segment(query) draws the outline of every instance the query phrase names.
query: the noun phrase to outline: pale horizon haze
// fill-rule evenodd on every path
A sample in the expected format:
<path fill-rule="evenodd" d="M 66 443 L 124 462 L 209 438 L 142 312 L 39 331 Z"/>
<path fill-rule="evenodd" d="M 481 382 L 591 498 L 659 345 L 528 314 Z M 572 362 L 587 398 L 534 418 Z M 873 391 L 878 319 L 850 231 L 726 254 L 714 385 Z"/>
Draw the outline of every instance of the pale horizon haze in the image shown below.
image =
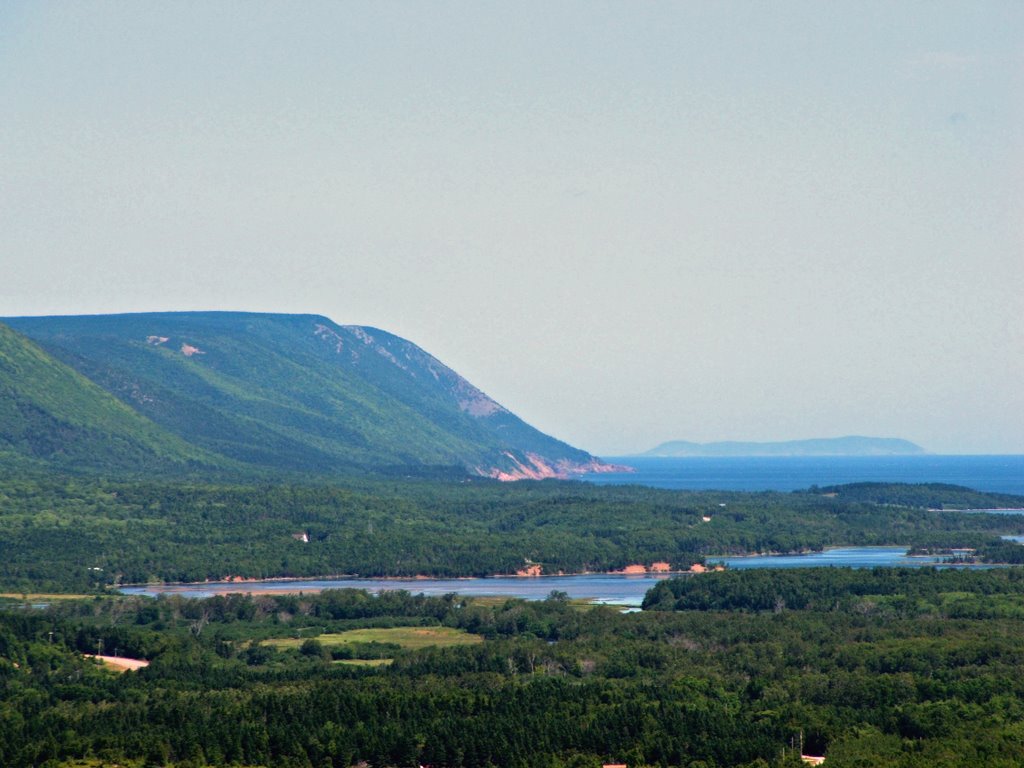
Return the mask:
<path fill-rule="evenodd" d="M 935 453 L 1024 453 L 1024 2 L 303 2 L 13 2 L 0 5 L 0 316 L 187 310 L 231 310 L 323 314 L 340 323 L 377 326 L 415 342 L 540 430 L 601 456 L 639 452 L 673 439 L 768 441 L 856 435 L 906 438 Z"/>

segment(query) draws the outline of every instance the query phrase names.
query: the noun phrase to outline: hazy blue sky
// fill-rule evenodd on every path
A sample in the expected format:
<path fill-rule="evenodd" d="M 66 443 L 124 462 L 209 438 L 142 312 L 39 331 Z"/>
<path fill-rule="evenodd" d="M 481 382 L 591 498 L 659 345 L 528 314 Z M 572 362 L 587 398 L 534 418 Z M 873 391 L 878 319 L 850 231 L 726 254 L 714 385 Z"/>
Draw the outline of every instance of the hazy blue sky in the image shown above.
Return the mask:
<path fill-rule="evenodd" d="M 781 439 L 858 434 L 906 437 L 939 452 L 1024 452 L 1024 2 L 630 2 L 48 3 L 5 1 L 0 11 L 0 315 L 199 309 L 316 312 L 340 322 L 375 325 L 416 341 L 535 426 L 603 455 L 647 448 L 665 439 Z"/>

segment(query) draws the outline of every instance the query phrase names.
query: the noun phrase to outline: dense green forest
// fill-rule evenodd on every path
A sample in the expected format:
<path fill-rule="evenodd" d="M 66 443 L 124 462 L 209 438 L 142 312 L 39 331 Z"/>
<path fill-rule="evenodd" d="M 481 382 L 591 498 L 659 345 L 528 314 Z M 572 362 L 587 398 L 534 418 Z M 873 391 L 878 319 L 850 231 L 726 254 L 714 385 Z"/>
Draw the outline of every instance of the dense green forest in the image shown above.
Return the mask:
<path fill-rule="evenodd" d="M 828 766 L 1017 766 L 1024 762 L 1023 573 L 1012 568 L 981 571 L 808 569 L 707 574 L 665 582 L 652 592 L 641 614 L 573 604 L 556 593 L 543 602 L 476 602 L 451 595 L 434 599 L 396 591 L 376 597 L 347 589 L 313 596 L 227 596 L 204 600 L 95 597 L 33 610 L 12 602 L 0 614 L 0 764 L 10 767 L 91 765 L 343 768 L 365 761 L 372 766 L 597 767 L 601 762 L 710 768 L 799 766 L 796 753 L 826 754 Z M 476 643 L 408 649 L 392 642 L 338 646 L 337 639 L 367 628 L 472 636 Z M 143 670 L 117 674 L 81 656 L 101 648 L 152 662 Z"/>
<path fill-rule="evenodd" d="M 661 582 L 637 614 L 575 603 L 554 592 L 547 601 L 486 600 L 335 590 L 312 596 L 227 596 L 205 599 L 121 597 L 112 587 L 128 582 L 338 574 L 466 576 L 513 572 L 530 561 L 550 573 L 610 570 L 664 559 L 680 570 L 712 554 L 802 551 L 833 545 L 899 544 L 933 552 L 971 546 L 977 558 L 1013 563 L 1024 549 L 1000 536 L 1024 533 L 1024 517 L 956 511 L 1022 504 L 1020 499 L 951 486 L 862 484 L 789 493 L 686 492 L 553 481 L 511 485 L 462 475 L 427 480 L 405 475 L 285 483 L 115 479 L 44 473 L 27 466 L 0 476 L 0 591 L 12 596 L 0 602 L 0 766 L 53 768 L 250 766 L 264 768 L 335 768 L 427 765 L 436 768 L 595 768 L 603 762 L 694 768 L 783 768 L 800 765 L 798 753 L 827 754 L 829 766 L 1009 766 L 1024 763 L 1024 631 L 1024 570 L 736 571 Z M 101 652 L 150 661 L 144 669 L 120 674 L 84 656 Z M 86 593 L 86 598 L 31 597 L 41 592 Z"/>
<path fill-rule="evenodd" d="M 951 486 L 846 486 L 826 491 L 791 493 L 689 492 L 557 482 L 505 484 L 478 478 L 430 482 L 407 478 L 354 480 L 346 484 L 242 485 L 158 481 L 135 482 L 21 473 L 0 478 L 0 591 L 95 591 L 116 583 L 217 580 L 226 576 L 274 577 L 346 574 L 369 576 L 477 576 L 514 572 L 528 562 L 539 563 L 546 573 L 616 570 L 632 563 L 666 561 L 681 570 L 711 554 L 803 551 L 833 545 L 899 544 L 932 550 L 969 546 L 998 561 L 1019 556 L 999 535 L 1024 533 L 1024 517 L 935 510 L 945 502 L 956 506 L 993 506 L 1014 499 Z"/>

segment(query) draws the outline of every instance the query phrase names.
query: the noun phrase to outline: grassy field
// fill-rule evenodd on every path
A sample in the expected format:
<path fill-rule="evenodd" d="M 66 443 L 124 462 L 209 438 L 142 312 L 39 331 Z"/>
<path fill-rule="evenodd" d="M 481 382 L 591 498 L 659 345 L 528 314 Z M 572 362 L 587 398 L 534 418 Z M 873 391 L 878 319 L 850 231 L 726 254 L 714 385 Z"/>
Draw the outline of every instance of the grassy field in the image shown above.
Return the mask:
<path fill-rule="evenodd" d="M 476 644 L 484 641 L 480 636 L 469 634 L 462 630 L 448 627 L 398 627 L 394 628 L 372 628 L 352 630 L 340 633 L 322 634 L 314 638 L 326 647 L 373 643 L 389 643 L 401 646 L 403 649 L 414 650 L 434 646 L 444 647 Z M 281 649 L 298 648 L 307 638 L 281 638 L 265 641 Z"/>
<path fill-rule="evenodd" d="M 0 599 L 6 599 L 20 601 L 59 600 L 69 600 L 93 598 L 98 595 L 78 594 L 50 593 L 17 593 L 9 592 L 7 593 L 0 593 Z"/>
<path fill-rule="evenodd" d="M 335 664 L 368 667 L 379 667 L 386 666 L 392 663 L 393 659 L 384 658 L 382 659 L 345 659 L 332 661 Z"/>
<path fill-rule="evenodd" d="M 471 600 L 473 604 L 488 607 L 499 607 L 513 599 L 507 596 L 473 596 Z M 568 603 L 574 607 L 583 609 L 590 608 L 603 604 L 595 602 L 595 598 L 569 598 Z"/>

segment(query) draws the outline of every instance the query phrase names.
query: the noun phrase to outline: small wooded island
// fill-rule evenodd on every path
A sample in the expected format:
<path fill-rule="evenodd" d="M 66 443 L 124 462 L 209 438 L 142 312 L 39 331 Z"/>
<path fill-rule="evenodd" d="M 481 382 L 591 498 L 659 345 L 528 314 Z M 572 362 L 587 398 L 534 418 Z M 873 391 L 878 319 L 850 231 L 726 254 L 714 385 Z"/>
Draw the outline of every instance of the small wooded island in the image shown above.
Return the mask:
<path fill-rule="evenodd" d="M 646 457 L 708 457 L 807 456 L 900 456 L 921 455 L 927 453 L 922 447 L 905 439 L 855 436 L 822 438 L 776 442 L 752 442 L 730 441 L 700 443 L 678 440 L 665 442 L 639 455 Z"/>

